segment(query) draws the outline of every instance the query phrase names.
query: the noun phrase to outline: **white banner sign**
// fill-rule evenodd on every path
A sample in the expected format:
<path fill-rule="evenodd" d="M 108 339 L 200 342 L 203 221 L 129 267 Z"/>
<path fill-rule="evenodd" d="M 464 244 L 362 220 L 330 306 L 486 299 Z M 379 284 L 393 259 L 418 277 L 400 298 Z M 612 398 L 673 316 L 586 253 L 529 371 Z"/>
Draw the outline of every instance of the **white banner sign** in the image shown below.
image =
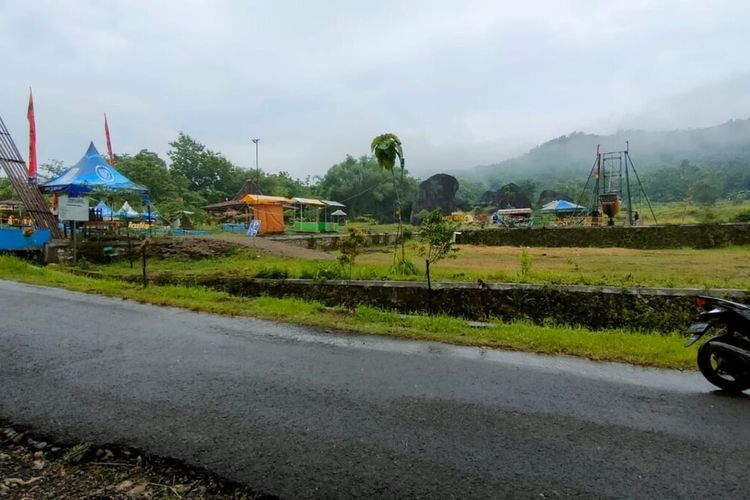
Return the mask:
<path fill-rule="evenodd" d="M 58 218 L 62 221 L 89 221 L 89 197 L 84 197 L 70 198 L 65 195 L 58 197 Z"/>

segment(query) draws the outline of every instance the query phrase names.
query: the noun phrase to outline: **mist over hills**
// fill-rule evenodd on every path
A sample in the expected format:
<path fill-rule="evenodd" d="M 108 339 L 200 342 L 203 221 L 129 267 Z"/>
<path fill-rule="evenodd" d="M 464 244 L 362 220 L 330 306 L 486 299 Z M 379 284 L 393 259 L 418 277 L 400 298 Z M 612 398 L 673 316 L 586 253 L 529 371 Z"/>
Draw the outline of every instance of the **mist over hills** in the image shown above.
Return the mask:
<path fill-rule="evenodd" d="M 704 128 L 665 131 L 623 130 L 611 135 L 601 135 L 576 132 L 550 140 L 532 149 L 527 154 L 492 164 L 475 167 L 457 174 L 463 179 L 481 182 L 489 187 L 496 188 L 508 182 L 515 182 L 527 179 L 542 180 L 546 183 L 553 181 L 585 180 L 594 162 L 597 144 L 601 147 L 601 152 L 625 150 L 627 140 L 630 145 L 630 155 L 639 173 L 647 174 L 663 168 L 678 167 L 685 159 L 691 164 L 708 170 L 725 166 L 729 163 L 735 165 L 746 164 L 750 169 L 750 118 L 728 121 L 720 125 Z"/>

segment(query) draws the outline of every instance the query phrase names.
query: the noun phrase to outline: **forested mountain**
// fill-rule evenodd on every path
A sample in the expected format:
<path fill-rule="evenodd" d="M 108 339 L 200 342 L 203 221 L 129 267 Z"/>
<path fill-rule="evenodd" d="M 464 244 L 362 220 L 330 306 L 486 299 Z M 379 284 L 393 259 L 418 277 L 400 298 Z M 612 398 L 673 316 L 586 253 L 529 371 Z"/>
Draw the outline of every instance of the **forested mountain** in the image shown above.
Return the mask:
<path fill-rule="evenodd" d="M 750 119 L 729 121 L 723 124 L 709 128 L 653 132 L 640 130 L 629 130 L 606 136 L 576 132 L 549 141 L 534 148 L 524 155 L 490 165 L 479 166 L 463 173 L 462 177 L 482 181 L 494 188 L 511 181 L 534 179 L 538 180 L 585 178 L 593 164 L 597 144 L 601 145 L 601 151 L 615 151 L 624 149 L 626 140 L 630 142 L 630 154 L 639 172 L 647 174 L 666 167 L 678 167 L 684 160 L 703 168 L 719 167 L 732 162 L 740 162 L 750 166 Z"/>

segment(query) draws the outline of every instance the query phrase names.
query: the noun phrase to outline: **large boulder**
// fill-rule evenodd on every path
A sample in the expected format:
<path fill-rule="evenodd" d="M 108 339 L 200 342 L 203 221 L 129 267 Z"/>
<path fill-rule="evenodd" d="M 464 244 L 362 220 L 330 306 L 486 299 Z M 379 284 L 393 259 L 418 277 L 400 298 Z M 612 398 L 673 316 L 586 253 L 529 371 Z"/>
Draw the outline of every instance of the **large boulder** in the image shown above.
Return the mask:
<path fill-rule="evenodd" d="M 454 177 L 447 174 L 436 174 L 419 184 L 417 198 L 413 204 L 410 221 L 414 225 L 418 225 L 421 221 L 420 212 L 425 211 L 433 211 L 439 208 L 444 215 L 450 214 L 455 211 L 457 206 L 456 194 L 459 187 L 459 181 Z"/>
<path fill-rule="evenodd" d="M 484 193 L 480 199 L 480 204 L 484 206 L 491 206 L 498 209 L 519 208 L 531 208 L 531 201 L 526 193 L 517 185 L 512 182 L 503 186 L 499 189 L 495 191 L 488 191 Z"/>
<path fill-rule="evenodd" d="M 553 190 L 543 190 L 540 194 L 538 200 L 538 205 L 542 206 L 553 201 L 562 200 L 573 202 L 575 201 L 567 194 L 562 192 L 558 192 Z"/>

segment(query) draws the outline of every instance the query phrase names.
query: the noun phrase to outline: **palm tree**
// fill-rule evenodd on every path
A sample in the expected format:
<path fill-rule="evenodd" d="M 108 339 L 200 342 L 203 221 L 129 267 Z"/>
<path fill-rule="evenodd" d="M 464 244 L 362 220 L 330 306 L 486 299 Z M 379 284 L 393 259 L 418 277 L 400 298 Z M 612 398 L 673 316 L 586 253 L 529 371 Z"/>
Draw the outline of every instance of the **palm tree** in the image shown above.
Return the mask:
<path fill-rule="evenodd" d="M 396 241 L 396 249 L 394 252 L 394 265 L 396 264 L 397 256 L 398 243 L 401 242 L 401 259 L 399 267 L 403 267 L 406 262 L 405 255 L 405 244 L 403 236 L 402 225 L 400 192 L 403 182 L 405 160 L 403 155 L 402 144 L 400 140 L 395 134 L 389 133 L 385 133 L 374 138 L 371 143 L 371 150 L 374 155 L 379 166 L 383 169 L 391 172 L 396 200 L 395 214 L 398 226 Z M 396 181 L 396 175 L 395 168 L 396 160 L 398 158 L 401 172 L 400 177 L 400 185 Z"/>

